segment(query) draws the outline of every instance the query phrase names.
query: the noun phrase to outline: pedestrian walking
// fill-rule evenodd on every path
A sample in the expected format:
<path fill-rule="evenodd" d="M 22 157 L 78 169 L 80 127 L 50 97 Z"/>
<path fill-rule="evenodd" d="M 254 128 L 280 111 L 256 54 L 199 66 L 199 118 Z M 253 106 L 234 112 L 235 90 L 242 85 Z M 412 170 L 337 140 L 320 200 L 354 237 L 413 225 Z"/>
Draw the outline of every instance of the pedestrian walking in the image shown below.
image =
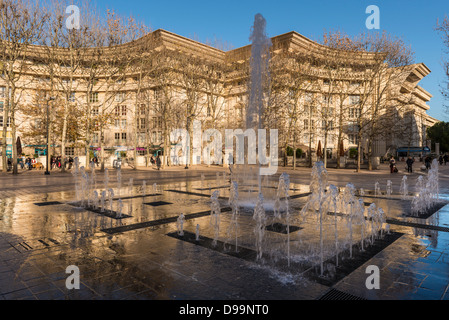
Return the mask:
<path fill-rule="evenodd" d="M 413 169 L 412 168 L 414 161 L 411 157 L 408 157 L 407 162 L 406 160 L 407 168 L 407 172 L 412 173 L 413 173 Z"/>
<path fill-rule="evenodd" d="M 425 164 L 426 170 L 430 170 L 431 168 L 431 160 L 430 156 L 426 156 L 425 160 Z"/>
<path fill-rule="evenodd" d="M 161 160 L 159 155 L 158 154 L 156 161 L 157 167 L 159 171 L 161 167 Z"/>

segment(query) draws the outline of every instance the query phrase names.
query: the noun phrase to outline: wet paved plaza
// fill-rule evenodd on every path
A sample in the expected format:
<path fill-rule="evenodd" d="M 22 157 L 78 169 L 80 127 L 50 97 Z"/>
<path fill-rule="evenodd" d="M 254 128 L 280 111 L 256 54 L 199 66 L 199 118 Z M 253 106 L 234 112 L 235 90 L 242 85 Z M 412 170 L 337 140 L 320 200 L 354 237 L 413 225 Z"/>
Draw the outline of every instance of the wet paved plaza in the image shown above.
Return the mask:
<path fill-rule="evenodd" d="M 445 201 L 449 196 L 449 167 L 441 166 L 440 171 L 440 199 L 442 203 L 437 211 L 425 219 L 409 217 L 411 197 L 403 201 L 399 194 L 399 186 L 403 173 L 391 176 L 386 167 L 379 171 L 356 174 L 351 170 L 329 170 L 329 182 L 343 188 L 349 182 L 365 190 L 364 203 L 366 208 L 373 203 L 385 211 L 389 232 L 382 237 L 366 241 L 363 250 L 355 239 L 363 237 L 360 228 L 354 230 L 353 246 L 349 241 L 345 217 L 327 216 L 323 225 L 322 251 L 317 250 L 320 246 L 319 229 L 314 216 L 303 218 L 298 214 L 308 200 L 310 169 L 287 170 L 290 177 L 289 205 L 291 210 L 288 233 L 285 220 L 269 215 L 262 245 L 262 259 L 258 258 L 257 238 L 252 210 L 242 210 L 235 225 L 229 205 L 229 176 L 223 168 L 172 169 L 160 172 L 152 170 L 123 170 L 119 188 L 115 170 L 109 170 L 108 188 L 114 189 L 112 211 L 123 213 L 121 218 L 107 216 L 109 201 L 104 213 L 79 206 L 73 175 L 57 173 L 45 178 L 41 172 L 27 172 L 15 177 L 8 175 L 2 176 L 0 212 L 0 299 L 11 300 L 123 300 L 317 300 L 347 298 L 377 300 L 447 300 L 449 296 L 449 208 Z M 80 274 L 80 289 L 67 289 L 67 266 L 78 266 Z M 369 290 L 366 285 L 368 266 L 378 266 L 380 289 Z M 211 218 L 211 194 L 219 189 L 220 218 L 219 229 Z M 100 192 L 106 188 L 103 173 L 97 172 L 92 189 Z M 421 172 L 407 175 L 411 193 L 418 177 L 427 173 Z M 385 196 L 386 180 L 392 180 L 393 195 Z M 179 235 L 178 217 L 182 213 L 186 217 L 182 227 L 184 235 Z M 373 193 L 376 180 L 384 193 L 376 197 Z M 275 189 L 278 181 L 274 179 L 267 185 Z M 324 274 L 320 268 L 320 258 L 324 260 Z M 353 256 L 349 257 L 349 248 L 353 248 Z"/>

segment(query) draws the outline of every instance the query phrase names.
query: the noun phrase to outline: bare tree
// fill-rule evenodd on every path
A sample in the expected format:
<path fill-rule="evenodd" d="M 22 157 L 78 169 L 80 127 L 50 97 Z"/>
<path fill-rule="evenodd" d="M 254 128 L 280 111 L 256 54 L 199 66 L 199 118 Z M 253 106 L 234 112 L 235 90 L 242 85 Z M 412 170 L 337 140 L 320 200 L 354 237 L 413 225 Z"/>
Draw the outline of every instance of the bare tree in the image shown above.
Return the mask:
<path fill-rule="evenodd" d="M 1 73 L 6 84 L 6 103 L 3 111 L 4 123 L 10 119 L 12 142 L 12 151 L 13 173 L 17 175 L 17 158 L 16 135 L 17 130 L 16 123 L 16 115 L 19 106 L 21 95 L 21 91 L 24 87 L 27 80 L 26 74 L 29 70 L 29 62 L 27 58 L 30 46 L 36 43 L 42 35 L 44 22 L 47 16 L 37 1 L 9 0 L 5 0 L 0 3 L 0 41 L 1 43 L 0 56 L 2 62 L 1 66 Z M 7 135 L 7 126 L 3 126 L 2 151 L 3 171 L 7 170 L 6 150 L 7 146 L 6 133 Z"/>

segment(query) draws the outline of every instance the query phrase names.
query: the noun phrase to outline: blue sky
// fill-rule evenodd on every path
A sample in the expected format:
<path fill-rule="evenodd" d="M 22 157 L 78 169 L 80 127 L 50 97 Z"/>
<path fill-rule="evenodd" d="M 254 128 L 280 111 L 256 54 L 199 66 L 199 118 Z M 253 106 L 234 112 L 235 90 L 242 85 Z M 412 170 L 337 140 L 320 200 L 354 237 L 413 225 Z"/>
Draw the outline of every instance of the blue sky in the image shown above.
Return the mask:
<path fill-rule="evenodd" d="M 442 63 L 444 56 L 444 48 L 440 36 L 434 29 L 438 18 L 442 19 L 449 11 L 449 0 L 433 0 L 429 1 L 415 0 L 297 0 L 259 1 L 247 0 L 206 1 L 202 0 L 167 1 L 155 0 L 95 0 L 99 10 L 110 8 L 123 15 L 133 15 L 153 29 L 164 29 L 186 37 L 194 38 L 203 41 L 216 38 L 228 43 L 236 48 L 249 44 L 249 36 L 255 13 L 261 13 L 267 21 L 267 32 L 270 37 L 291 31 L 295 31 L 314 40 L 320 39 L 323 33 L 330 30 L 340 30 L 352 35 L 366 30 L 365 23 L 368 16 L 365 12 L 368 5 L 377 5 L 380 10 L 380 29 L 403 38 L 415 53 L 415 62 L 424 62 L 433 72 L 419 84 L 434 96 L 429 103 L 431 108 L 427 114 L 444 121 L 449 121 L 449 114 L 445 114 L 444 101 L 440 92 L 440 87 L 445 79 Z"/>

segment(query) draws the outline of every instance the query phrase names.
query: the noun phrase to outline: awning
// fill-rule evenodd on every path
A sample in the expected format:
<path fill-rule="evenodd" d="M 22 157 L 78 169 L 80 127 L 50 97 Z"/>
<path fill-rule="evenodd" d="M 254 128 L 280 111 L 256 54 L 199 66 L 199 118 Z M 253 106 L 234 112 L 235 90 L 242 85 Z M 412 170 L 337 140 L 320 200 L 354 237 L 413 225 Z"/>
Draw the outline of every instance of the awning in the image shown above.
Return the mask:
<path fill-rule="evenodd" d="M 426 153 L 430 152 L 430 149 L 427 147 L 422 148 L 418 147 L 400 147 L 402 148 L 398 148 L 397 151 L 399 153 L 408 153 L 406 152 L 413 153 L 422 153 L 420 152 Z"/>

